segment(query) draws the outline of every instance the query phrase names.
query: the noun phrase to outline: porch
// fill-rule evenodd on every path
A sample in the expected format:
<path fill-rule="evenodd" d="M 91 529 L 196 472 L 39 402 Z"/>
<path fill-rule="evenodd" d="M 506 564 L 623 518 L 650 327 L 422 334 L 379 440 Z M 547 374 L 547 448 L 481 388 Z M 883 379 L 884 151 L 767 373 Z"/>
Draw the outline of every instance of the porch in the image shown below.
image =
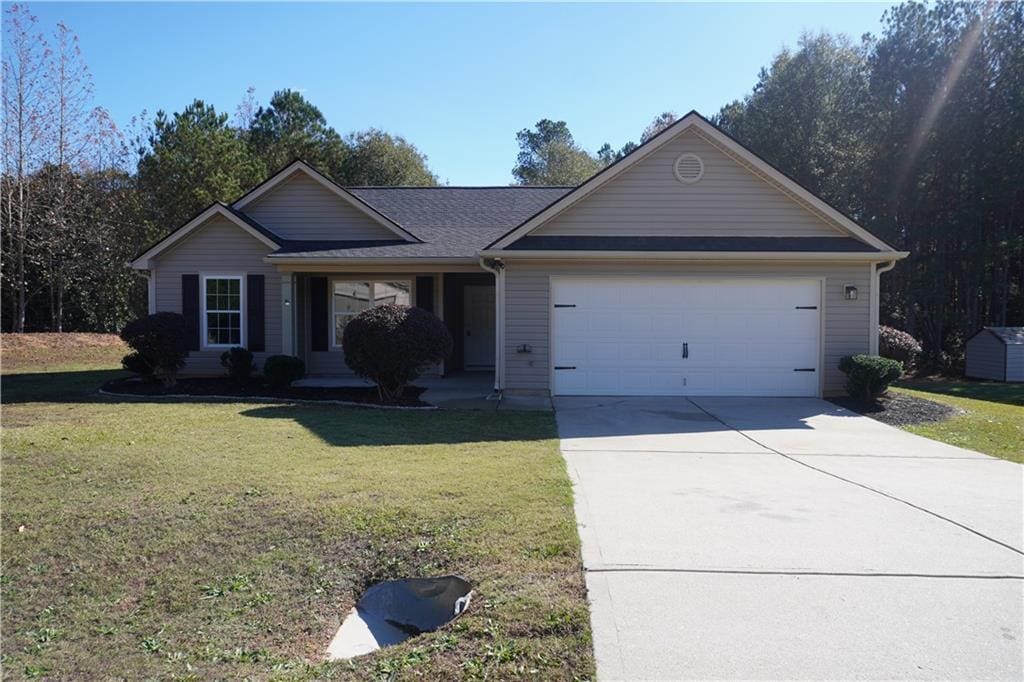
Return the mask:
<path fill-rule="evenodd" d="M 493 275 L 478 268 L 429 273 L 402 271 L 346 271 L 342 268 L 319 272 L 282 272 L 282 350 L 304 359 L 310 381 L 360 382 L 345 365 L 341 342 L 345 325 L 357 314 L 373 306 L 388 303 L 416 306 L 432 312 L 443 320 L 454 340 L 452 355 L 448 361 L 427 371 L 420 384 L 431 378 L 458 376 L 462 383 L 486 377 L 489 389 L 493 388 L 496 350 L 495 301 L 495 284 Z"/>

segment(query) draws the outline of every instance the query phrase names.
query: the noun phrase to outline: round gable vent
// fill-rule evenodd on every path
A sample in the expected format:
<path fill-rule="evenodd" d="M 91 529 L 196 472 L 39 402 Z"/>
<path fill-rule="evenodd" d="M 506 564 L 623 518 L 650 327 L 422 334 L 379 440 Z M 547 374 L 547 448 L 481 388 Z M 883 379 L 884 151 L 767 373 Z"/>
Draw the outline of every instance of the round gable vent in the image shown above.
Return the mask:
<path fill-rule="evenodd" d="M 704 173 L 704 165 L 702 159 L 694 153 L 682 153 L 676 160 L 674 164 L 674 173 L 677 179 L 682 183 L 687 184 L 691 184 L 695 183 L 701 179 Z"/>

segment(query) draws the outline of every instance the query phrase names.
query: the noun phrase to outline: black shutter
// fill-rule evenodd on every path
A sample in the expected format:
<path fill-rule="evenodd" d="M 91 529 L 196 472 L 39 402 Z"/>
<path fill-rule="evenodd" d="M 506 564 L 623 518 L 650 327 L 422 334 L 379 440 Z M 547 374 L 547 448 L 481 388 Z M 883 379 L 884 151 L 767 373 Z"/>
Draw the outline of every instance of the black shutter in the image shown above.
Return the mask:
<path fill-rule="evenodd" d="M 312 351 L 328 351 L 328 281 L 326 277 L 310 277 L 309 282 L 310 316 L 310 326 L 311 338 L 310 347 Z"/>
<path fill-rule="evenodd" d="M 421 276 L 416 278 L 416 299 L 415 306 L 430 312 L 434 311 L 433 299 L 434 291 L 434 278 L 430 276 Z"/>
<path fill-rule="evenodd" d="M 188 349 L 197 352 L 200 348 L 200 303 L 199 276 L 195 274 L 183 274 L 181 277 L 182 311 L 186 324 L 186 332 L 189 344 Z"/>
<path fill-rule="evenodd" d="M 247 310 L 247 348 L 253 352 L 265 352 L 265 279 L 264 275 L 257 274 L 247 276 L 246 306 Z"/>

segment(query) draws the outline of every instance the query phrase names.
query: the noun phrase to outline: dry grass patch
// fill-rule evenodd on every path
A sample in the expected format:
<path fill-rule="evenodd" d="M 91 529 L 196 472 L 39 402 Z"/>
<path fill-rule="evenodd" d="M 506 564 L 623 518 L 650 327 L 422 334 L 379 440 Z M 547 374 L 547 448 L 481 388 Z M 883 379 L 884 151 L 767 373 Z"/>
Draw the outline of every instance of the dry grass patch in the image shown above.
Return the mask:
<path fill-rule="evenodd" d="M 75 333 L 29 333 L 23 334 L 5 333 L 0 335 L 0 368 L 4 373 L 19 372 L 45 372 L 63 369 L 120 367 L 120 360 L 128 351 L 127 346 L 115 334 Z"/>

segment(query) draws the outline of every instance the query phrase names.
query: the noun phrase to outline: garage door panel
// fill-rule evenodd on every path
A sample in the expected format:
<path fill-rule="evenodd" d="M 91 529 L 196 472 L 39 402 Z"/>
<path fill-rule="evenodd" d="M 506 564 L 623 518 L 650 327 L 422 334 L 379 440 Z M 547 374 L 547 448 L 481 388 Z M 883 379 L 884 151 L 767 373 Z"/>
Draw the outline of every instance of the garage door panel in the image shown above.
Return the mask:
<path fill-rule="evenodd" d="M 573 279 L 552 280 L 552 302 L 576 306 L 554 308 L 552 315 L 553 364 L 576 369 L 554 371 L 555 394 L 660 395 L 777 395 L 812 396 L 818 393 L 820 283 L 815 280 L 801 280 Z M 683 357 L 683 343 L 687 344 L 687 357 Z"/>
<path fill-rule="evenodd" d="M 650 334 L 656 330 L 654 323 L 652 314 L 645 312 L 625 312 L 621 313 L 617 313 L 622 318 L 622 328 L 623 332 L 633 335 L 644 334 Z M 617 314 L 612 312 L 608 314 Z"/>
<path fill-rule="evenodd" d="M 620 332 L 622 329 L 622 314 L 612 311 L 607 312 L 601 311 L 586 313 L 588 322 L 588 330 L 594 333 L 611 332 Z"/>
<path fill-rule="evenodd" d="M 621 362 L 621 344 L 614 342 L 594 342 L 587 345 L 586 359 L 588 363 L 592 363 L 599 366 L 604 365 L 618 366 Z"/>
<path fill-rule="evenodd" d="M 555 367 L 566 365 L 572 365 L 572 366 L 584 364 L 588 348 L 588 342 L 582 337 L 569 337 L 554 345 L 552 351 L 552 360 Z"/>
<path fill-rule="evenodd" d="M 667 335 L 676 338 L 681 338 L 684 331 L 684 324 L 683 315 L 678 312 L 659 312 L 651 314 L 649 319 L 650 323 L 649 330 L 660 335 Z"/>

